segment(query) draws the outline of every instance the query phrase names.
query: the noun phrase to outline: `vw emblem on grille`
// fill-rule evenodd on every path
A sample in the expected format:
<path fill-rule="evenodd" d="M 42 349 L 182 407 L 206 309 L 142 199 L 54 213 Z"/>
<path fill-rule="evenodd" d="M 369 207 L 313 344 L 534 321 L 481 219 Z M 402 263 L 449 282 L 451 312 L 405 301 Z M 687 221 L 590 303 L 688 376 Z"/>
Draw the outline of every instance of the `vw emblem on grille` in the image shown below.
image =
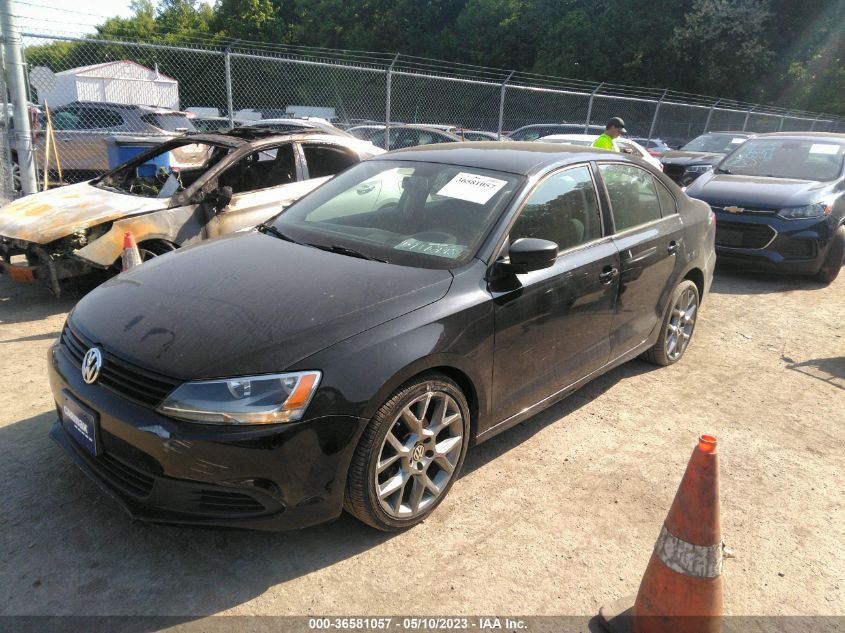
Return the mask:
<path fill-rule="evenodd" d="M 745 209 L 737 206 L 726 206 L 725 208 L 724 206 L 724 211 L 734 214 L 738 214 L 742 213 Z"/>
<path fill-rule="evenodd" d="M 99 348 L 93 347 L 88 350 L 82 360 L 81 371 L 82 377 L 85 383 L 90 384 L 94 383 L 98 378 L 102 364 L 102 355 Z"/>

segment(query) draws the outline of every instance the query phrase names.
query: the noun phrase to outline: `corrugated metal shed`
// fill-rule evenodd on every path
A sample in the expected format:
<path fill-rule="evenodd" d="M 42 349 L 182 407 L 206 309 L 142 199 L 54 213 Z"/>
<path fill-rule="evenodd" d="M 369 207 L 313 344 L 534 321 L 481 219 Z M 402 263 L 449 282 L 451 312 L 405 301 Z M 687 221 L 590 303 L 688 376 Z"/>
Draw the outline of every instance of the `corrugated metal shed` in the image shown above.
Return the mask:
<path fill-rule="evenodd" d="M 161 73 L 130 60 L 120 60 L 70 69 L 55 74 L 55 84 L 48 90 L 39 90 L 39 103 L 43 104 L 46 99 L 51 107 L 56 107 L 75 101 L 94 101 L 167 107 L 175 110 L 179 110 L 179 89 L 177 80 Z"/>

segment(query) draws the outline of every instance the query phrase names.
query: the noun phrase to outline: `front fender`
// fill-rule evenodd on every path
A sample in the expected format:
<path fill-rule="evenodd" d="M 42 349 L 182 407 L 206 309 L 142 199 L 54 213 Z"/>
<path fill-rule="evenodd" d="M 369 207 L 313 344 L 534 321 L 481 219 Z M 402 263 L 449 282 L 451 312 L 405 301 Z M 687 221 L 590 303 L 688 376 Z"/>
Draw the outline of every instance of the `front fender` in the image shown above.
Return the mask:
<path fill-rule="evenodd" d="M 395 390 L 410 379 L 432 369 L 443 368 L 463 385 L 468 401 L 475 401 L 477 412 L 475 423 L 480 430 L 484 429 L 490 417 L 494 340 L 493 311 L 489 296 L 478 287 L 464 296 L 437 302 L 336 344 L 297 363 L 291 370 L 318 369 L 324 373 L 319 392 L 309 407 L 308 417 L 336 414 L 347 414 L 370 419 Z M 456 301 L 466 307 L 455 310 Z"/>
<path fill-rule="evenodd" d="M 131 232 L 138 244 L 150 240 L 165 240 L 179 246 L 204 239 L 203 229 L 205 222 L 197 204 L 183 207 L 167 209 L 115 221 L 109 231 L 83 248 L 75 251 L 74 255 L 90 263 L 103 268 L 111 266 L 121 255 L 123 248 L 124 232 Z"/>

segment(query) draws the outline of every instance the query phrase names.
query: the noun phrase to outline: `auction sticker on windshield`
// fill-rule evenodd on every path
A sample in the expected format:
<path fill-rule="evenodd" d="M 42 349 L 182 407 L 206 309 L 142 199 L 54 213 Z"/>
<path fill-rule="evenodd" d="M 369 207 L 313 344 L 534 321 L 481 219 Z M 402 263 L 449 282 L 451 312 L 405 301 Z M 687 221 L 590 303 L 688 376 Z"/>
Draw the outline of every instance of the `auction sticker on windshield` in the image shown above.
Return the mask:
<path fill-rule="evenodd" d="M 809 154 L 823 154 L 834 155 L 840 152 L 840 146 L 835 144 L 812 144 L 809 150 Z"/>
<path fill-rule="evenodd" d="M 438 195 L 463 200 L 479 204 L 485 204 L 508 182 L 499 179 L 465 172 L 460 172 L 436 193 Z"/>

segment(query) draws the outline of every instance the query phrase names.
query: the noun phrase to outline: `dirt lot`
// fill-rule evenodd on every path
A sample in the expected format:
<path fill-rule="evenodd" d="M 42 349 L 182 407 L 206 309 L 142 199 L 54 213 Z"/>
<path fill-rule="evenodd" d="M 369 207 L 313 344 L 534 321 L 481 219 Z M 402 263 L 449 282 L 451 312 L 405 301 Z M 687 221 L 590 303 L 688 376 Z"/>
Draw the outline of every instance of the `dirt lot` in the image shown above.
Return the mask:
<path fill-rule="evenodd" d="M 272 534 L 135 525 L 76 469 L 47 435 L 55 415 L 46 380 L 46 354 L 73 302 L 54 299 L 45 291 L 0 280 L 0 424 L 0 478 L 5 484 L 0 516 L 0 614 L 154 614 L 196 617 L 213 614 L 595 614 L 599 606 L 635 590 L 698 434 L 706 431 L 720 438 L 723 535 L 737 555 L 724 566 L 725 604 L 727 614 L 845 614 L 845 325 L 845 275 L 828 288 L 800 279 L 744 276 L 720 270 L 712 294 L 705 300 L 691 348 L 680 365 L 660 370 L 635 360 L 599 379 L 564 402 L 469 452 L 464 474 L 438 511 L 421 526 L 399 535 L 381 535 L 345 516 L 336 523 L 294 533 Z"/>

